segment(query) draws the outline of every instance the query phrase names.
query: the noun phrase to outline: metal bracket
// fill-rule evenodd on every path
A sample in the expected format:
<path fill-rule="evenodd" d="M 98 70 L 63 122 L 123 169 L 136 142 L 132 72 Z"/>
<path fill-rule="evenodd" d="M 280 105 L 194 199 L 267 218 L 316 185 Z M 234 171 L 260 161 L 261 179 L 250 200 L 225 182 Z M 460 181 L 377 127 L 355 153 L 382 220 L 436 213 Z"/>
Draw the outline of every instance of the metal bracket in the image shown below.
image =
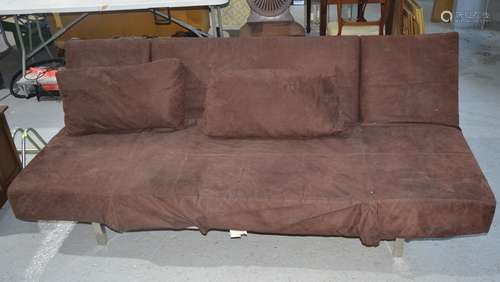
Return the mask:
<path fill-rule="evenodd" d="M 107 243 L 107 237 L 105 225 L 98 223 L 94 223 L 93 221 L 92 226 L 93 227 L 95 234 L 97 243 L 100 245 L 105 246 Z"/>
<path fill-rule="evenodd" d="M 20 134 L 21 138 L 21 149 L 17 151 L 21 156 L 21 163 L 23 168 L 27 166 L 27 162 L 26 158 L 27 154 L 34 155 L 38 154 L 47 144 L 46 142 L 36 130 L 32 128 L 17 128 L 13 134 L 13 140 L 15 141 L 17 135 Z M 27 140 L 34 148 L 29 150 L 26 145 L 27 145 Z"/>
<path fill-rule="evenodd" d="M 392 253 L 393 257 L 402 257 L 403 255 L 404 248 L 404 244 L 405 240 L 401 238 L 396 238 L 393 245 Z"/>
<path fill-rule="evenodd" d="M 197 30 L 196 28 L 190 25 L 185 22 L 172 17 L 168 14 L 161 12 L 156 9 L 149 9 L 150 12 L 159 17 L 172 22 L 186 29 L 187 30 L 191 31 L 199 37 L 208 37 L 208 34 L 202 31 Z"/>
<path fill-rule="evenodd" d="M 170 8 L 166 8 L 167 12 L 167 14 L 165 14 L 169 17 L 162 17 L 153 12 L 154 21 L 155 25 L 168 25 L 172 23 L 171 11 Z M 155 11 L 159 11 L 159 9 L 152 9 Z"/>

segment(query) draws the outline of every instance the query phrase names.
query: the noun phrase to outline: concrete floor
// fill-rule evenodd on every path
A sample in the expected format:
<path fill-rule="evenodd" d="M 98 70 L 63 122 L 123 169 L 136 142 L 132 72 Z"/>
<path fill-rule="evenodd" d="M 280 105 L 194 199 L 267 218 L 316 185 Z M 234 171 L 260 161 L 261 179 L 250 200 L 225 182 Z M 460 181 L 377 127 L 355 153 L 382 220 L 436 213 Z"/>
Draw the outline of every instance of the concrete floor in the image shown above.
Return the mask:
<path fill-rule="evenodd" d="M 0 281 L 231 281 L 500 281 L 500 240 L 499 219 L 496 215 L 489 234 L 437 240 L 418 240 L 407 242 L 403 259 L 393 259 L 390 253 L 389 244 L 384 242 L 378 247 L 363 247 L 358 239 L 259 235 L 251 234 L 241 239 L 229 239 L 228 232 L 210 232 L 206 237 L 195 231 L 170 231 L 134 232 L 119 234 L 109 232 L 110 240 L 107 247 L 96 245 L 91 225 L 66 222 L 25 222 L 16 220 L 8 204 L 0 210 Z M 500 192 L 500 32 L 492 30 L 476 31 L 462 30 L 460 44 L 460 122 L 467 140 L 497 197 Z M 38 129 L 44 137 L 51 138 L 63 125 L 61 102 L 51 101 L 20 100 L 8 98 L 1 102 L 10 106 L 7 117 L 11 127 L 33 127 Z M 428 32 L 449 31 L 450 27 L 446 25 L 427 24 Z M 430 1 L 422 1 L 429 16 Z M 6 91 L 0 90 L 1 97 Z"/>

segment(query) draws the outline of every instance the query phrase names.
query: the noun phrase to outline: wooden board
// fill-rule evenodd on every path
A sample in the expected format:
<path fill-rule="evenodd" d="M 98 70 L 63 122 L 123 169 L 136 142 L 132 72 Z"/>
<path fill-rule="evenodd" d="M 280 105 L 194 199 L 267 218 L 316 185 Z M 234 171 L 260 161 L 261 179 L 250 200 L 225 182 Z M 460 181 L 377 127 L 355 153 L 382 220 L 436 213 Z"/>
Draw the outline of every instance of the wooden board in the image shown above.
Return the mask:
<path fill-rule="evenodd" d="M 402 34 L 402 22 L 403 4 L 403 0 L 396 0 L 392 1 L 392 16 L 387 20 L 391 20 L 391 31 L 390 35 L 398 35 Z"/>
<path fill-rule="evenodd" d="M 14 178 L 21 170 L 21 165 L 17 150 L 13 142 L 10 130 L 4 115 L 4 113 L 7 108 L 8 107 L 0 105 L 0 157 L 1 155 L 0 164 L 0 206 L 1 208 L 7 199 L 7 189 L 10 184 Z"/>
<path fill-rule="evenodd" d="M 403 3 L 402 26 L 402 34 L 407 35 L 417 35 L 425 33 L 425 26 L 424 21 L 423 8 L 414 0 L 404 0 Z"/>

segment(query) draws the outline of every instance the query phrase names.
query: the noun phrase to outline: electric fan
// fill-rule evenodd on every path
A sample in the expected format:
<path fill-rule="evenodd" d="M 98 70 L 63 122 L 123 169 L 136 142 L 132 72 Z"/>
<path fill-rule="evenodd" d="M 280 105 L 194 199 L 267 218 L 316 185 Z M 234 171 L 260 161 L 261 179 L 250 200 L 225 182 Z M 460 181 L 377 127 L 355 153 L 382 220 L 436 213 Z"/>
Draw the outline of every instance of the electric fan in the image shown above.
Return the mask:
<path fill-rule="evenodd" d="M 291 5 L 293 0 L 246 0 L 251 10 L 251 13 L 247 21 L 250 23 L 253 22 L 257 22 L 276 21 L 285 22 L 294 21 L 294 20 L 289 10 L 290 5 Z"/>

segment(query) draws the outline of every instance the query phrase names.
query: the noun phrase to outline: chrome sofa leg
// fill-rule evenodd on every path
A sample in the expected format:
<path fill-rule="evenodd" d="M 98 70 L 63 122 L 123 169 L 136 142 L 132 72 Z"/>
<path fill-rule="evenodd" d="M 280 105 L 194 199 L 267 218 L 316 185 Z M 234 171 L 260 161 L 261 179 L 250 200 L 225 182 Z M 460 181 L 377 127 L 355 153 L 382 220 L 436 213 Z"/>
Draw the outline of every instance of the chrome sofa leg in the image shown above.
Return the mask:
<path fill-rule="evenodd" d="M 230 236 L 231 239 L 236 238 L 241 238 L 243 236 L 247 236 L 247 231 L 241 230 L 229 230 Z"/>
<path fill-rule="evenodd" d="M 107 244 L 107 237 L 106 232 L 105 225 L 98 223 L 92 223 L 92 227 L 93 227 L 98 245 L 103 245 L 103 246 Z"/>
<path fill-rule="evenodd" d="M 396 238 L 394 242 L 392 251 L 393 257 L 401 257 L 403 256 L 404 244 L 404 239 L 402 238 Z"/>

